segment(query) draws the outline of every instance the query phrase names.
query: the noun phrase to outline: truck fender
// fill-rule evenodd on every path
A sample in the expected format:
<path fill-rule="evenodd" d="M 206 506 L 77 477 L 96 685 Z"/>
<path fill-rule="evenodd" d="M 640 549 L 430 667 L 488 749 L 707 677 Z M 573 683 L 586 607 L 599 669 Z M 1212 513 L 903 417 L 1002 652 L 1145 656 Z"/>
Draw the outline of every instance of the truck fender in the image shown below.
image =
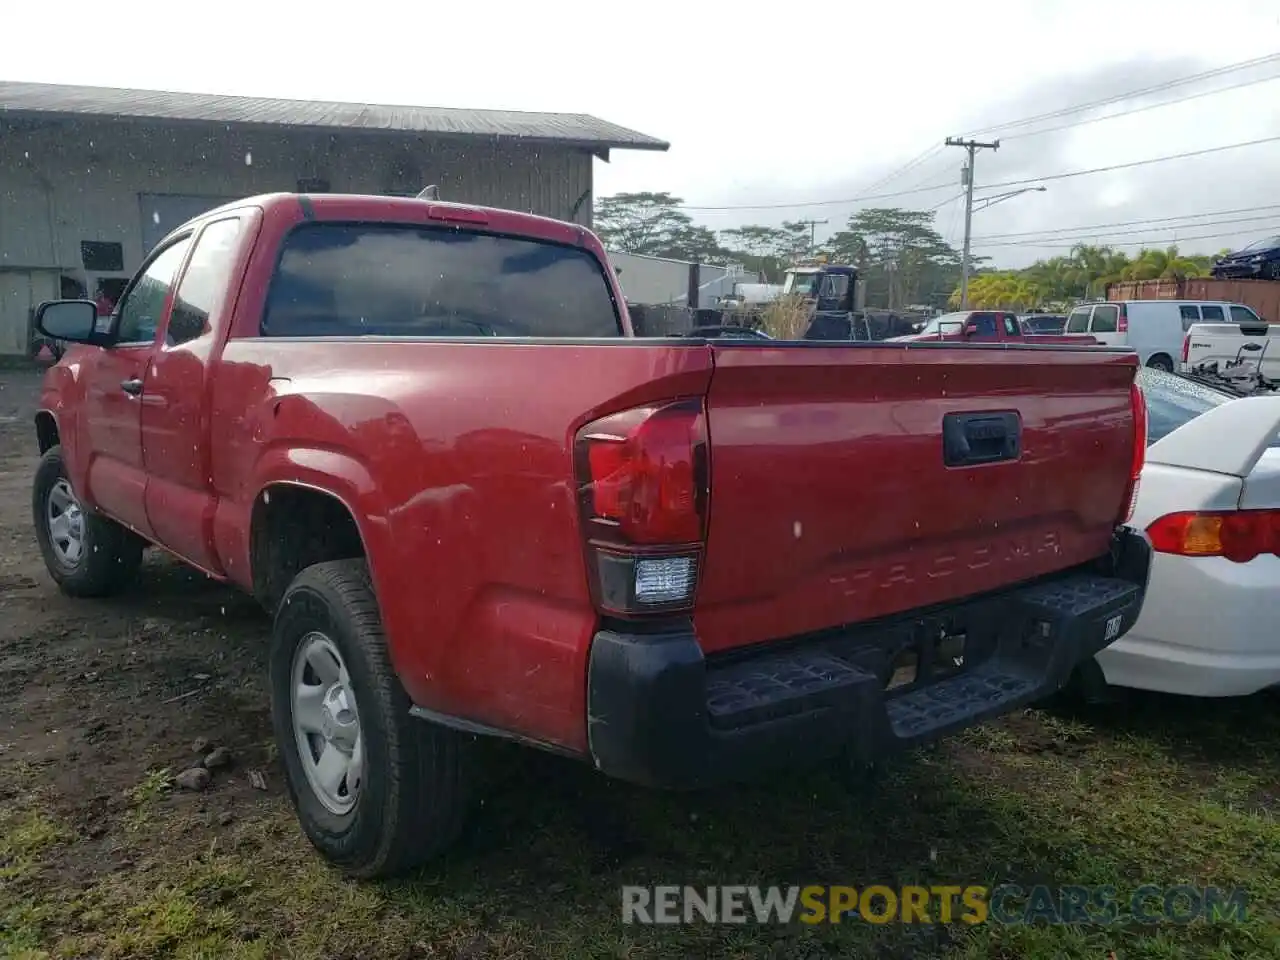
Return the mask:
<path fill-rule="evenodd" d="M 383 493 L 366 465 L 353 455 L 344 451 L 281 444 L 267 449 L 255 466 L 246 488 L 254 491 L 242 521 L 242 542 L 237 553 L 244 558 L 245 579 L 252 583 L 252 525 L 259 505 L 269 503 L 272 487 L 289 487 L 313 491 L 337 501 L 351 517 L 359 534 L 376 594 L 380 597 L 390 595 L 389 570 L 394 569 L 394 562 L 389 551 L 395 549 L 389 534 L 387 510 Z"/>

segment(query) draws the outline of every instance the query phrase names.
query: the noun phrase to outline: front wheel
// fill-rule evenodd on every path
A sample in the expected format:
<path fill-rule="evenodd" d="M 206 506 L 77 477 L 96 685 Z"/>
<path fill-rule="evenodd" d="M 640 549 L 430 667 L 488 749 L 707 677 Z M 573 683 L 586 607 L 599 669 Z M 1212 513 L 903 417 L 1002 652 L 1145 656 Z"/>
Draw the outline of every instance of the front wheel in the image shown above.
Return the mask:
<path fill-rule="evenodd" d="M 82 506 L 68 478 L 60 446 L 54 446 L 44 454 L 37 469 L 33 486 L 33 517 L 37 538 L 46 567 L 63 592 L 77 597 L 104 597 L 119 592 L 134 578 L 141 564 L 144 544 L 135 534 L 106 517 Z"/>
<path fill-rule="evenodd" d="M 358 878 L 386 877 L 411 869 L 439 853 L 457 837 L 468 803 L 462 739 L 456 732 L 410 717 L 411 704 L 390 663 L 377 603 L 364 560 L 340 560 L 312 565 L 298 575 L 283 595 L 275 616 L 270 657 L 271 706 L 274 731 L 283 762 L 287 786 L 304 833 L 318 850 L 347 873 Z"/>

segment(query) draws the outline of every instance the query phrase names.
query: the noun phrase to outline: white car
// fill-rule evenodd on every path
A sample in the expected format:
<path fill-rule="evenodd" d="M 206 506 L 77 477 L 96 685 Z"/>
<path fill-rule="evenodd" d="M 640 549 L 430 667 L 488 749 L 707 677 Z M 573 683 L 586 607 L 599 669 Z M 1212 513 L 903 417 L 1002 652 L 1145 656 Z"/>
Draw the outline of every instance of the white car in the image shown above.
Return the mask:
<path fill-rule="evenodd" d="M 1146 530 L 1154 549 L 1149 586 L 1142 613 L 1132 629 L 1096 657 L 1108 684 L 1204 697 L 1242 696 L 1280 684 L 1280 395 L 1237 398 L 1166 372 L 1143 368 L 1137 376 L 1148 406 L 1148 446 L 1132 524 Z"/>

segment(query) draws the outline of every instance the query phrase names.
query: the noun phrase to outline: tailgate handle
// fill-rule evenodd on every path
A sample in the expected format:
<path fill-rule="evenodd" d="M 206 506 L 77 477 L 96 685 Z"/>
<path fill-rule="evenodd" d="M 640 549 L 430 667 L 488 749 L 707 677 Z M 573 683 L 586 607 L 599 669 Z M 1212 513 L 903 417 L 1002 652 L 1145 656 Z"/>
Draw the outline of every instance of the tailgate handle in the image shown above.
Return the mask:
<path fill-rule="evenodd" d="M 943 449 L 945 466 L 952 467 L 1015 460 L 1019 457 L 1021 448 L 1021 422 L 1018 412 L 1000 413 L 951 413 L 943 416 Z"/>

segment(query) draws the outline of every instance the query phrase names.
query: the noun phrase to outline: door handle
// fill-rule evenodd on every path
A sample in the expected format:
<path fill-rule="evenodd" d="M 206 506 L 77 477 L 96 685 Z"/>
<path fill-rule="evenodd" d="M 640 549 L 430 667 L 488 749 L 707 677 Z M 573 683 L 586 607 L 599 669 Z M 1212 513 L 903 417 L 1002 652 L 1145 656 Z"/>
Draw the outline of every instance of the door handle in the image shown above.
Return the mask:
<path fill-rule="evenodd" d="M 122 390 L 132 396 L 138 396 L 142 393 L 143 387 L 143 380 L 139 378 L 133 378 L 122 381 L 120 385 Z"/>

